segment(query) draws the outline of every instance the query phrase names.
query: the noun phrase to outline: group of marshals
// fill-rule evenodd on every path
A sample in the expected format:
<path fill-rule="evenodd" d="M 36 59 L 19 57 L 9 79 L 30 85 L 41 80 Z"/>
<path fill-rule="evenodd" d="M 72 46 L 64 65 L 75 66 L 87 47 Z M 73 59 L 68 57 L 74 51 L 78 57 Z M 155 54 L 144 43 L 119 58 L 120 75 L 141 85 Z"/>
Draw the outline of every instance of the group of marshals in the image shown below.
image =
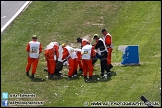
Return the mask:
<path fill-rule="evenodd" d="M 99 37 L 99 35 L 95 33 L 93 39 L 95 40 L 95 44 L 93 45 L 88 41 L 90 40 L 80 38 L 79 36 L 77 39 L 77 43 L 80 43 L 80 48 L 74 48 L 64 43 L 60 45 L 59 44 L 58 42 L 52 42 L 47 45 L 44 51 L 44 56 L 47 64 L 47 68 L 43 69 L 48 72 L 48 76 L 45 77 L 49 78 L 53 78 L 57 76 L 62 74 L 58 72 L 63 69 L 63 64 L 66 60 L 68 64 L 68 79 L 70 79 L 74 76 L 78 76 L 78 70 L 82 72 L 83 72 L 84 79 L 88 79 L 91 80 L 93 76 L 94 66 L 94 65 L 99 58 L 100 62 L 100 67 L 101 71 L 100 75 L 103 76 L 106 74 L 107 76 L 111 76 L 111 71 L 109 70 L 113 67 L 111 63 L 111 55 L 113 48 L 111 35 L 105 30 L 107 29 L 102 29 L 103 38 Z M 36 71 L 39 59 L 39 56 L 42 51 L 42 47 L 41 43 L 37 41 L 37 36 L 33 34 L 32 38 L 32 42 L 31 40 L 27 45 L 26 50 L 28 53 L 28 59 L 26 67 L 26 75 L 29 76 L 30 67 L 32 66 L 32 73 L 31 78 L 33 78 L 36 73 Z"/>

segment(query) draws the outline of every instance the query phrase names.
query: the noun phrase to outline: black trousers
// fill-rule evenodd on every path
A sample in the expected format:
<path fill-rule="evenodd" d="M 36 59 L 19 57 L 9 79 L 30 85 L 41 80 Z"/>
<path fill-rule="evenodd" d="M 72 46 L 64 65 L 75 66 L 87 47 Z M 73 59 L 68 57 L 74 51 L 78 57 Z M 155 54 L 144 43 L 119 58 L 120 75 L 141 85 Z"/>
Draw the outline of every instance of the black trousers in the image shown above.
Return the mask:
<path fill-rule="evenodd" d="M 58 74 L 60 70 L 61 71 L 63 68 L 63 62 L 58 61 L 56 62 L 56 66 L 55 73 L 53 74 Z"/>
<path fill-rule="evenodd" d="M 101 71 L 101 75 L 105 74 L 104 73 L 105 70 L 107 73 L 110 72 L 109 65 L 108 67 L 107 60 L 107 51 L 103 52 L 102 52 L 100 57 L 100 61 Z"/>
<path fill-rule="evenodd" d="M 92 60 L 92 61 L 93 67 L 94 65 L 97 61 L 98 58 L 97 57 L 93 57 Z"/>

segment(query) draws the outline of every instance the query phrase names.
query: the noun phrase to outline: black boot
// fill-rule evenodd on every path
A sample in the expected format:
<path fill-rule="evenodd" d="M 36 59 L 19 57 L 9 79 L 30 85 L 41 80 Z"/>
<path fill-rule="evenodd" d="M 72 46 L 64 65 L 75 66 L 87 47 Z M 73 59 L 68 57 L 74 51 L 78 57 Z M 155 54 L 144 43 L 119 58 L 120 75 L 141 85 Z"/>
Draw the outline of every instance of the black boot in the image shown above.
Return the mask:
<path fill-rule="evenodd" d="M 107 76 L 110 77 L 111 77 L 111 72 L 107 72 Z"/>
<path fill-rule="evenodd" d="M 89 76 L 89 80 L 92 80 L 92 76 Z"/>
<path fill-rule="evenodd" d="M 77 70 L 76 70 L 73 75 L 73 76 L 77 76 L 78 74 L 77 75 Z"/>
<path fill-rule="evenodd" d="M 101 72 L 100 76 L 101 74 L 102 78 L 104 76 L 104 72 Z"/>
<path fill-rule="evenodd" d="M 79 71 L 82 72 L 83 72 L 83 68 L 80 68 Z"/>
<path fill-rule="evenodd" d="M 84 81 L 87 82 L 89 81 L 87 77 L 88 76 L 84 76 Z"/>
<path fill-rule="evenodd" d="M 48 79 L 52 79 L 53 77 L 53 75 L 49 73 L 48 74 Z"/>
<path fill-rule="evenodd" d="M 72 78 L 72 76 L 68 76 L 67 80 L 71 80 Z"/>
<path fill-rule="evenodd" d="M 26 72 L 26 76 L 29 76 L 29 72 Z"/>
<path fill-rule="evenodd" d="M 84 76 L 84 80 L 88 80 L 87 76 Z"/>
<path fill-rule="evenodd" d="M 113 68 L 113 65 L 111 63 L 109 66 L 109 69 Z"/>
<path fill-rule="evenodd" d="M 32 74 L 31 78 L 34 78 L 34 74 Z"/>
<path fill-rule="evenodd" d="M 63 75 L 60 73 L 54 73 L 54 75 L 59 76 Z"/>
<path fill-rule="evenodd" d="M 44 68 L 44 71 L 48 72 L 48 68 Z"/>

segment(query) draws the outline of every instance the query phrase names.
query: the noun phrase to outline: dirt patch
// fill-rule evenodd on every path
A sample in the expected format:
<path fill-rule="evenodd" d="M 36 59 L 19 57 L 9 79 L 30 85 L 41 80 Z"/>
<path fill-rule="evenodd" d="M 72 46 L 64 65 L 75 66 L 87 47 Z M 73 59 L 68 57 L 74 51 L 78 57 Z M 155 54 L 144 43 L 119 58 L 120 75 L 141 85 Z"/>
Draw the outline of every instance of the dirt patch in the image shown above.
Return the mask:
<path fill-rule="evenodd" d="M 157 54 L 153 57 L 161 57 L 161 55 L 159 54 Z"/>
<path fill-rule="evenodd" d="M 85 36 L 81 39 L 86 39 L 90 41 L 91 40 L 90 36 L 92 35 L 89 34 Z"/>
<path fill-rule="evenodd" d="M 121 62 L 115 62 L 111 64 L 114 66 L 122 66 Z M 95 66 L 100 66 L 99 62 L 98 64 L 95 64 Z"/>
<path fill-rule="evenodd" d="M 121 62 L 113 62 L 112 65 L 115 66 L 122 66 Z"/>
<path fill-rule="evenodd" d="M 79 48 L 80 46 L 79 45 L 81 44 L 72 43 L 71 42 L 69 46 L 73 47 L 74 48 Z"/>
<path fill-rule="evenodd" d="M 57 43 L 57 38 L 55 37 L 61 37 L 62 36 L 59 32 L 55 32 L 51 35 L 49 35 L 46 41 L 47 43 L 54 42 L 56 41 Z"/>
<path fill-rule="evenodd" d="M 98 26 L 102 27 L 106 24 L 98 23 L 85 22 L 83 25 L 84 26 L 92 26 L 90 25 L 94 26 Z M 101 17 L 101 21 L 103 18 L 104 17 Z"/>
<path fill-rule="evenodd" d="M 102 26 L 106 24 L 102 24 L 96 23 L 97 24 L 93 24 L 91 25 L 95 25 Z"/>

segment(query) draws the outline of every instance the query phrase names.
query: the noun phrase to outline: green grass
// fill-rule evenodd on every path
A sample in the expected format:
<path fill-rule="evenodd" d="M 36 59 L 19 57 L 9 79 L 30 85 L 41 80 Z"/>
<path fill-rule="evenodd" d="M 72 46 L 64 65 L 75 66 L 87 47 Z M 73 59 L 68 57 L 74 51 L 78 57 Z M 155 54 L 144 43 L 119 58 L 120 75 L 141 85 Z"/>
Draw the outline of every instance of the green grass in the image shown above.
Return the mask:
<path fill-rule="evenodd" d="M 84 106 L 84 102 L 103 101 L 101 102 L 112 101 L 110 102 L 119 101 L 124 101 L 137 102 L 141 101 L 140 96 L 144 95 L 152 102 L 159 102 L 161 105 L 161 96 L 159 90 L 161 83 L 161 40 L 161 13 L 161 1 L 139 1 L 141 2 L 133 1 L 134 2 L 126 1 L 121 2 L 115 1 L 101 1 L 103 2 L 85 1 L 81 2 L 77 1 L 65 2 L 66 1 L 54 2 L 43 2 L 33 1 L 30 5 L 20 16 L 16 18 L 12 24 L 1 36 L 1 92 L 9 92 L 9 94 L 19 94 L 24 93 L 28 94 L 31 93 L 36 94 L 36 99 L 28 98 L 24 99 L 18 98 L 11 98 L 8 100 L 13 100 L 44 101 L 44 106 L 51 107 L 80 106 Z M 111 79 L 95 82 L 97 83 L 85 83 L 82 76 L 79 79 L 68 81 L 64 78 L 53 80 L 49 80 L 44 77 L 48 74 L 42 70 L 46 67 L 43 51 L 40 56 L 40 60 L 37 69 L 37 76 L 34 81 L 25 76 L 25 68 L 27 61 L 26 44 L 31 40 L 31 36 L 34 34 L 38 35 L 38 40 L 43 44 L 43 50 L 50 41 L 57 41 L 61 43 L 65 42 L 68 44 L 78 48 L 81 46 L 76 43 L 76 37 L 82 37 L 89 36 L 90 41 L 94 34 L 98 33 L 101 37 L 101 28 L 106 28 L 113 37 L 114 49 L 112 53 L 112 64 L 114 64 L 112 71 L 116 72 L 117 75 L 111 77 Z M 121 65 L 117 65 L 122 61 L 122 52 L 117 50 L 119 45 L 139 45 L 139 53 L 141 66 L 132 66 L 122 67 Z M 100 74 L 99 60 L 94 67 L 98 70 L 93 72 L 97 75 Z M 64 67 L 64 72 L 66 73 L 66 67 Z"/>

